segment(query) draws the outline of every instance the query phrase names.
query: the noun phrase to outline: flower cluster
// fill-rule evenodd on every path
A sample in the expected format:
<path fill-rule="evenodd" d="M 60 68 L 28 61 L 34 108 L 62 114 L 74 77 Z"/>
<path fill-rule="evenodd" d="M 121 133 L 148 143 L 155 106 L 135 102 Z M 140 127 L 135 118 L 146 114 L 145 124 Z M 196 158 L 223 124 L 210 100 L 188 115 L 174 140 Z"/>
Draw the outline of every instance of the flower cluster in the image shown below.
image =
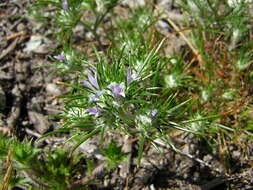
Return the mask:
<path fill-rule="evenodd" d="M 107 95 L 111 95 L 114 99 L 125 98 L 125 86 L 123 82 L 119 83 L 113 82 L 103 89 L 99 85 L 96 71 L 88 71 L 88 79 L 87 81 L 83 81 L 83 85 L 88 88 L 91 92 L 91 94 L 89 98 L 90 103 L 100 103 L 102 98 L 101 97 L 106 94 Z M 88 114 L 93 115 L 97 117 L 101 116 L 102 112 L 102 110 L 98 105 L 100 104 L 97 104 L 96 107 L 92 107 L 87 109 L 86 110 Z"/>
<path fill-rule="evenodd" d="M 92 108 L 88 108 L 86 111 L 91 115 L 95 115 L 93 116 L 99 117 L 101 114 L 101 109 L 97 107 L 90 107 Z"/>
<path fill-rule="evenodd" d="M 111 83 L 104 87 L 103 87 L 99 84 L 98 75 L 97 71 L 93 70 L 89 70 L 87 76 L 88 80 L 86 80 L 82 81 L 82 84 L 89 89 L 90 93 L 89 99 L 89 103 L 95 105 L 94 107 L 90 107 L 86 109 L 86 112 L 90 115 L 94 115 L 92 116 L 98 117 L 102 115 L 103 108 L 105 105 L 103 101 L 105 100 L 105 96 L 109 96 L 113 98 L 112 105 L 117 105 L 115 106 L 120 107 L 120 103 L 125 97 L 126 99 L 126 85 L 129 86 L 133 81 L 137 80 L 137 73 L 129 68 L 128 69 L 126 75 L 126 81 L 124 82 L 111 82 Z"/>

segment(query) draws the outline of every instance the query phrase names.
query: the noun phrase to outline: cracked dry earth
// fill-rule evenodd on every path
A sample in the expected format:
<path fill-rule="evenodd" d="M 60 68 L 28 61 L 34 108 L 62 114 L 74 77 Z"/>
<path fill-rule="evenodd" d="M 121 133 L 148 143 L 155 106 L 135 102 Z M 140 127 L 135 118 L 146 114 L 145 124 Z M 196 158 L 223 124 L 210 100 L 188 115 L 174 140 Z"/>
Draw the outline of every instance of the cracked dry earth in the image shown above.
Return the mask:
<path fill-rule="evenodd" d="M 22 0 L 18 1 L 0 1 L 0 116 L 0 133 L 4 133 L 11 136 L 16 136 L 21 140 L 25 138 L 36 138 L 49 131 L 59 127 L 58 122 L 48 116 L 60 112 L 62 105 L 55 97 L 67 91 L 56 84 L 63 79 L 49 74 L 53 72 L 49 68 L 44 66 L 51 63 L 47 57 L 57 45 L 53 40 L 46 37 L 53 33 L 48 29 L 44 28 L 28 16 L 27 9 L 31 2 L 27 0 Z M 180 133 L 176 133 L 172 136 L 173 142 L 183 151 L 180 153 L 176 153 L 164 145 L 164 155 L 160 155 L 157 151 L 150 147 L 148 147 L 139 167 L 133 164 L 133 156 L 137 153 L 132 143 L 134 141 L 128 137 L 123 137 L 120 143 L 125 151 L 130 153 L 127 163 L 122 163 L 120 169 L 116 170 L 106 177 L 102 176 L 98 177 L 98 180 L 101 185 L 94 185 L 94 189 L 114 189 L 153 190 L 157 189 L 186 190 L 214 190 L 237 189 L 248 190 L 253 189 L 252 147 L 250 144 L 247 150 L 247 154 L 235 144 L 228 145 L 231 152 L 229 170 L 224 166 L 223 161 L 218 154 L 206 149 L 205 143 L 197 139 L 192 135 Z M 92 154 L 99 159 L 99 154 L 96 154 L 96 137 L 81 145 L 79 150 L 86 154 Z M 181 18 L 177 11 L 174 13 L 171 9 L 171 1 L 159 1 L 161 5 L 169 10 L 168 16 L 176 17 L 170 19 L 176 19 Z M 46 146 L 53 146 L 57 143 L 61 144 L 65 137 L 51 137 L 45 141 Z M 169 26 L 161 20 L 156 27 L 164 34 L 169 31 Z M 99 165 L 93 173 L 95 176 L 103 170 L 103 165 Z M 167 44 L 175 43 L 172 38 Z M 176 39 L 177 43 L 181 39 Z"/>

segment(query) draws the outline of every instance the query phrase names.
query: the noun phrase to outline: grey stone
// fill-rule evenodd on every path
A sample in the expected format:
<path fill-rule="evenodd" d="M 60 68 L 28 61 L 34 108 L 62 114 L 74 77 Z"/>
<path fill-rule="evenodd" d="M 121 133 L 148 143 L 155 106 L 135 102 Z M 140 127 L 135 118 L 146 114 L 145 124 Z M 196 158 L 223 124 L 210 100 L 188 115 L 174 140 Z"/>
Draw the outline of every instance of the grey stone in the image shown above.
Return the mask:
<path fill-rule="evenodd" d="M 144 6 L 145 4 L 145 0 L 123 0 L 122 3 L 122 4 L 127 5 L 132 8 L 136 8 L 140 6 Z"/>
<path fill-rule="evenodd" d="M 61 92 L 59 88 L 56 84 L 50 83 L 48 85 L 47 83 L 46 90 L 46 91 L 49 95 L 58 96 L 62 93 Z"/>
<path fill-rule="evenodd" d="M 37 131 L 41 134 L 43 134 L 49 129 L 50 125 L 48 120 L 41 114 L 37 112 L 32 111 L 28 111 L 28 116 L 30 121 L 33 125 L 33 126 L 36 130 Z"/>
<path fill-rule="evenodd" d="M 43 37 L 41 36 L 32 36 L 28 42 L 26 43 L 26 47 L 24 48 L 24 52 L 29 52 L 27 53 L 35 51 L 37 49 L 42 45 L 43 41 Z"/>

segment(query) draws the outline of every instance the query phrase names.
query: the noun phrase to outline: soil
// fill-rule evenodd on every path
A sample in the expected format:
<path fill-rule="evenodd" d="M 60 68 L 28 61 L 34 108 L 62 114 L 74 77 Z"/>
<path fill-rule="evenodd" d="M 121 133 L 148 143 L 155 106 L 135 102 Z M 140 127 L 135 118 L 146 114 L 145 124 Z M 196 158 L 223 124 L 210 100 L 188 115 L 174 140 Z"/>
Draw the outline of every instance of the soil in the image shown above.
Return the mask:
<path fill-rule="evenodd" d="M 28 0 L 12 1 L 0 1 L 0 111 L 0 133 L 4 133 L 11 136 L 16 136 L 21 140 L 25 138 L 37 138 L 43 134 L 60 126 L 57 120 L 51 118 L 50 115 L 59 113 L 62 107 L 62 103 L 55 97 L 63 93 L 65 89 L 56 83 L 64 79 L 48 73 L 53 73 L 50 67 L 44 67 L 51 64 L 50 58 L 48 57 L 57 46 L 57 42 L 46 37 L 52 32 L 28 16 L 27 7 L 32 3 Z M 164 147 L 164 155 L 162 155 L 152 148 L 148 148 L 145 155 L 142 160 L 140 167 L 129 163 L 122 163 L 121 168 L 111 173 L 109 177 L 98 178 L 101 185 L 93 185 L 92 188 L 97 189 L 127 189 L 140 190 L 169 189 L 174 190 L 178 189 L 183 190 L 216 190 L 235 189 L 248 190 L 253 189 L 253 167 L 252 157 L 253 146 L 249 144 L 247 150 L 247 154 L 235 144 L 229 144 L 230 154 L 221 156 L 221 150 L 218 151 L 208 150 L 204 140 L 196 139 L 193 135 L 180 133 L 173 136 L 173 142 L 183 151 L 179 153 L 174 151 L 169 147 Z M 181 19 L 180 14 L 176 7 L 171 5 L 171 1 L 163 1 L 165 7 L 175 16 L 175 19 Z M 91 150 L 95 140 L 97 139 L 93 139 L 88 142 L 83 144 L 79 150 L 91 155 L 97 150 L 95 145 L 93 152 L 88 153 L 87 150 Z M 157 26 L 161 33 L 166 33 L 170 32 L 170 26 L 165 22 L 161 20 Z M 55 137 L 46 140 L 47 146 L 54 146 L 55 143 L 63 142 L 64 138 Z M 125 141 L 121 143 L 125 146 L 126 152 L 131 151 L 133 156 L 135 149 L 128 144 L 127 136 Z M 168 47 L 172 47 L 171 44 L 185 44 L 178 37 L 168 42 Z M 94 172 L 94 176 L 98 174 L 104 166 L 100 166 Z M 32 42 L 37 45 L 29 46 Z M 168 53 L 173 50 L 167 49 Z M 241 137 L 242 142 L 245 137 Z M 94 153 L 97 158 L 99 155 Z"/>

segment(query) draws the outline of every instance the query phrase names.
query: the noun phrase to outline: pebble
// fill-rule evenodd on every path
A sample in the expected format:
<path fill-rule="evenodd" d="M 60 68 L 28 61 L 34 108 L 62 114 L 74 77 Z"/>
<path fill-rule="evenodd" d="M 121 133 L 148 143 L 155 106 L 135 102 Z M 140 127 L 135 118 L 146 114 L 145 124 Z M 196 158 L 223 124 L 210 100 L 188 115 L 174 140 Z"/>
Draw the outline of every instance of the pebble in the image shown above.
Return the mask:
<path fill-rule="evenodd" d="M 48 84 L 47 84 L 46 88 L 46 92 L 50 95 L 57 96 L 61 95 L 61 92 L 59 88 L 56 84 L 50 83 Z"/>
<path fill-rule="evenodd" d="M 240 160 L 242 153 L 241 152 L 237 150 L 238 151 L 233 151 L 232 154 L 232 158 L 236 160 Z"/>
<path fill-rule="evenodd" d="M 30 121 L 33 125 L 33 126 L 36 130 L 37 131 L 41 134 L 43 134 L 48 131 L 48 130 L 50 126 L 49 121 L 40 113 L 32 111 L 28 111 L 28 116 Z"/>
<path fill-rule="evenodd" d="M 22 50 L 27 53 L 32 53 L 30 52 L 41 54 L 45 54 L 49 53 L 50 49 L 49 46 L 53 45 L 54 44 L 49 44 L 50 42 L 49 40 L 39 35 L 33 35 L 35 36 L 31 36 L 30 40 L 26 43 L 26 47 Z"/>
<path fill-rule="evenodd" d="M 146 4 L 145 1 L 146 0 L 123 0 L 122 3 L 123 5 L 127 5 L 132 8 L 136 8 L 140 6 L 144 6 Z"/>
<path fill-rule="evenodd" d="M 20 31 L 25 31 L 26 28 L 24 24 L 22 23 L 21 23 L 17 25 L 17 31 L 22 32 Z"/>
<path fill-rule="evenodd" d="M 29 52 L 27 53 L 35 51 L 37 49 L 42 45 L 43 41 L 43 37 L 41 36 L 31 36 L 30 40 L 26 43 L 26 47 L 24 48 L 24 52 Z"/>

